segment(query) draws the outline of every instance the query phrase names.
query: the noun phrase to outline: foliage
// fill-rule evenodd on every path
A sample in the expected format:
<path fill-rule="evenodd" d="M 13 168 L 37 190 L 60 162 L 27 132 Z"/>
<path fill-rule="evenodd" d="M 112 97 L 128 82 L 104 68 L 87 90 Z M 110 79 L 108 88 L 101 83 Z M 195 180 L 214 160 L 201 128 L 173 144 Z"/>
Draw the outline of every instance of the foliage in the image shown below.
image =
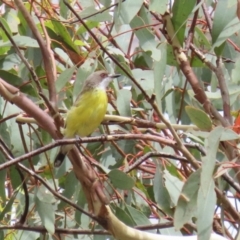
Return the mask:
<path fill-rule="evenodd" d="M 108 199 L 112 210 L 121 221 L 132 227 L 145 225 L 144 230 L 152 230 L 151 219 L 158 223 L 155 227 L 161 234 L 172 235 L 198 234 L 198 239 L 208 239 L 212 231 L 234 238 L 237 233 L 237 224 L 240 219 L 236 205 L 240 190 L 235 182 L 239 182 L 238 165 L 238 134 L 233 131 L 233 120 L 232 112 L 240 109 L 239 96 L 240 92 L 239 81 L 240 22 L 236 15 L 237 0 L 202 1 L 198 0 L 175 0 L 172 7 L 168 0 L 125 0 L 113 4 L 110 0 L 66 2 L 61 0 L 55 5 L 47 1 L 28 1 L 14 0 L 16 2 L 2 1 L 5 8 L 0 18 L 0 108 L 1 112 L 0 139 L 0 185 L 0 219 L 1 223 L 0 239 L 60 239 L 58 234 L 67 234 L 68 239 L 80 239 L 81 234 L 87 239 L 111 239 L 108 233 L 91 214 L 86 215 L 90 204 L 83 186 L 75 176 L 77 171 L 68 158 L 58 170 L 52 166 L 57 150 L 57 144 L 63 122 L 55 110 L 64 113 L 73 104 L 85 79 L 94 71 L 100 69 L 122 74 L 119 83 L 115 79 L 108 91 L 109 103 L 105 122 L 90 137 L 82 139 L 82 148 L 88 164 L 98 176 L 98 180 L 104 188 L 103 193 Z M 235 123 L 234 130 L 238 133 L 238 127 Z M 90 193 L 94 188 L 87 188 Z"/>

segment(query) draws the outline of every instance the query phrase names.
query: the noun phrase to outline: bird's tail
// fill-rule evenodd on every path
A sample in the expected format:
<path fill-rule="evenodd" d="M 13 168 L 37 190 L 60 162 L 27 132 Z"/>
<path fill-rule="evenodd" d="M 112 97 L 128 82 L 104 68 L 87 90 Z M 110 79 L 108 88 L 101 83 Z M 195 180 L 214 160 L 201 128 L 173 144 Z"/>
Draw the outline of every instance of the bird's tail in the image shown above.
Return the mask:
<path fill-rule="evenodd" d="M 64 153 L 60 150 L 56 157 L 54 161 L 54 167 L 59 167 L 62 163 L 63 162 L 66 155 L 66 153 Z"/>
<path fill-rule="evenodd" d="M 69 145 L 70 144 L 61 146 L 60 150 L 55 158 L 54 163 L 54 167 L 59 167 L 62 163 L 63 162 L 65 157 L 69 151 L 73 148 L 74 145 L 71 144 Z"/>

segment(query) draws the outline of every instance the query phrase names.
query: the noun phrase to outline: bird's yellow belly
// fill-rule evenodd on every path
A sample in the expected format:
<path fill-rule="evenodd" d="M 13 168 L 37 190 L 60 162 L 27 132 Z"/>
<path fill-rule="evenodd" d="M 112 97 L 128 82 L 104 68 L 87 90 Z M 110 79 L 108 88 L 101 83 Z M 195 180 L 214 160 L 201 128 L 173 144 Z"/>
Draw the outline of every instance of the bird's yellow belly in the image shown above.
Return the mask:
<path fill-rule="evenodd" d="M 99 90 L 94 90 L 89 92 L 85 92 L 70 110 L 68 111 L 66 121 L 66 127 L 63 135 L 67 138 L 75 137 L 77 135 L 81 137 L 88 136 L 99 126 L 103 119 L 106 112 L 108 100 L 107 102 L 107 96 L 105 91 L 101 89 L 97 89 Z"/>

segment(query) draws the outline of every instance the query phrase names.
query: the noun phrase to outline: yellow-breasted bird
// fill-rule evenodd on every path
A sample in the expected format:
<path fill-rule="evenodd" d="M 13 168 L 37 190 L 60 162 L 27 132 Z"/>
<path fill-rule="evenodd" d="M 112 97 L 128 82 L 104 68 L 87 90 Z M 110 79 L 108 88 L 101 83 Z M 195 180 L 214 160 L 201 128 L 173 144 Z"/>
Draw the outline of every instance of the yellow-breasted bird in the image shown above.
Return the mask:
<path fill-rule="evenodd" d="M 106 71 L 102 70 L 101 71 L 97 71 L 89 76 L 84 83 L 80 93 L 76 100 L 74 104 L 67 113 L 65 128 L 63 134 L 65 139 L 72 138 L 76 136 L 83 137 L 90 135 L 101 123 L 104 118 L 105 113 L 107 108 L 108 100 L 106 92 L 106 88 L 113 78 L 116 78 L 120 76 L 120 74 L 108 74 Z M 54 162 L 54 166 L 56 167 L 60 166 L 69 150 L 74 146 L 72 145 L 64 145 L 66 146 L 61 146 L 60 150 L 56 157 Z"/>

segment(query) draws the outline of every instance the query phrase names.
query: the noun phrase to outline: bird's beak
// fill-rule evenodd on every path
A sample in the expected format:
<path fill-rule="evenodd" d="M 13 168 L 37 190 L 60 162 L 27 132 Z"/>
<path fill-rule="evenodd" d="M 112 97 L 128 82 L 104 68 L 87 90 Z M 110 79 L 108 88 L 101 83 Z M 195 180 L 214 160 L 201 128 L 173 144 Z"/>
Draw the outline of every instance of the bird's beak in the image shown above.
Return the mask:
<path fill-rule="evenodd" d="M 108 77 L 113 78 L 117 78 L 121 76 L 121 74 L 109 74 Z"/>

